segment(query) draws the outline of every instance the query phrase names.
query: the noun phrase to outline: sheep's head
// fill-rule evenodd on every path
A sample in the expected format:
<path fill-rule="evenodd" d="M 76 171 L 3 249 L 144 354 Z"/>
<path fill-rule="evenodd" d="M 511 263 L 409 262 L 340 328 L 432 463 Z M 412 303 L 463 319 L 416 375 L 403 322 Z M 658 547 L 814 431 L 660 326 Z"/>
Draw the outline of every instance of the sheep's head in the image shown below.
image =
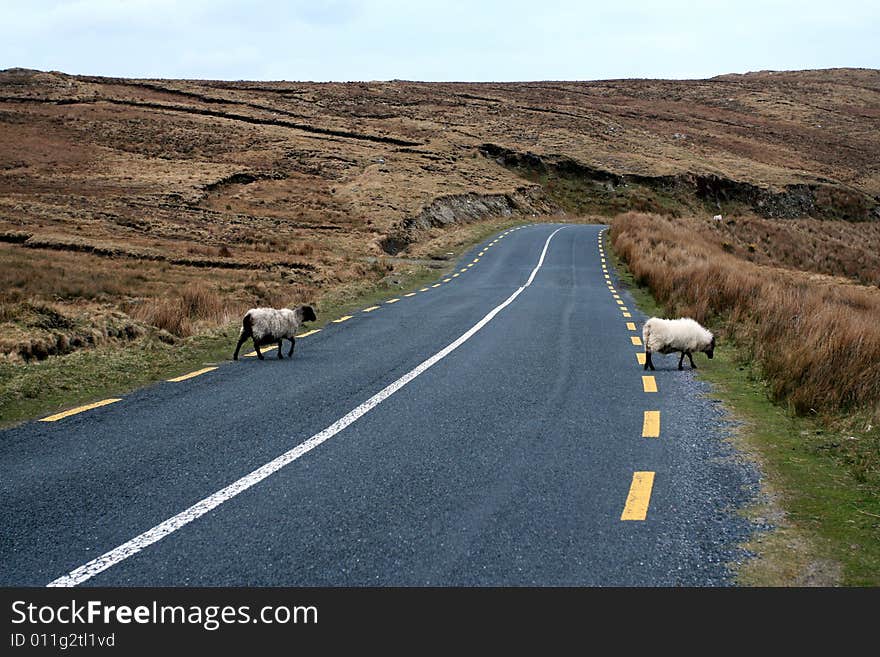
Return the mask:
<path fill-rule="evenodd" d="M 709 359 L 712 359 L 714 355 L 714 351 L 716 343 L 715 337 L 713 336 L 707 349 L 704 350 Z"/>
<path fill-rule="evenodd" d="M 305 322 L 316 321 L 317 317 L 312 306 L 308 305 L 302 305 L 302 321 Z"/>

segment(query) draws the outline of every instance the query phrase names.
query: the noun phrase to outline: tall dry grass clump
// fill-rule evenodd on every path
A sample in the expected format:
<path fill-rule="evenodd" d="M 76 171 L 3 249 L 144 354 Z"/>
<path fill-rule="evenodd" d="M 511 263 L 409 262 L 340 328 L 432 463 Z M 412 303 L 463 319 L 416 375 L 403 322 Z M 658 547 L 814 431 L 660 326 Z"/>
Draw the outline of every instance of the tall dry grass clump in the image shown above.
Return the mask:
<path fill-rule="evenodd" d="M 699 220 L 672 219 L 630 212 L 614 219 L 610 233 L 615 250 L 626 261 L 637 282 L 648 286 L 670 315 L 690 316 L 734 340 L 745 349 L 748 356 L 760 366 L 774 399 L 788 403 L 798 413 L 828 413 L 866 407 L 880 418 L 880 290 L 863 286 L 843 284 L 798 272 L 752 263 L 730 254 L 701 234 Z"/>
<path fill-rule="evenodd" d="M 193 334 L 198 323 L 214 326 L 228 323 L 233 315 L 225 300 L 219 293 L 199 281 L 185 285 L 178 296 L 151 299 L 135 307 L 131 312 L 133 317 L 179 337 L 187 337 Z"/>

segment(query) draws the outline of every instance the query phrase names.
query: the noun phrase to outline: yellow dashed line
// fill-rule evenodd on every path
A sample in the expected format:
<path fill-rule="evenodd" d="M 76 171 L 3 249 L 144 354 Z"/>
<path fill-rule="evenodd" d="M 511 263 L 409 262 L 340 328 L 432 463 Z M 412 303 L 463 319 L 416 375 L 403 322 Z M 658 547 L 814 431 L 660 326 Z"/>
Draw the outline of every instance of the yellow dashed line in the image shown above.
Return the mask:
<path fill-rule="evenodd" d="M 643 365 L 645 364 L 646 359 L 646 355 L 644 352 L 640 352 L 636 354 L 636 356 L 638 364 Z"/>
<path fill-rule="evenodd" d="M 398 298 L 394 298 L 386 301 L 384 302 L 387 304 L 392 304 L 397 302 L 401 300 Z"/>
<path fill-rule="evenodd" d="M 341 323 L 346 321 L 352 318 L 352 316 L 351 315 L 347 315 L 331 321 L 334 323 Z"/>
<path fill-rule="evenodd" d="M 439 283 L 437 284 L 435 284 L 430 287 L 435 288 L 442 286 L 441 285 L 440 283 Z"/>
<path fill-rule="evenodd" d="M 651 411 L 644 411 L 642 437 L 658 438 L 660 434 L 660 410 L 653 410 Z"/>
<path fill-rule="evenodd" d="M 636 327 L 635 323 L 631 322 L 627 322 L 626 325 L 627 329 L 633 331 L 637 330 Z"/>
<path fill-rule="evenodd" d="M 460 269 L 460 273 L 465 273 L 467 271 L 467 267 Z"/>
<path fill-rule="evenodd" d="M 621 516 L 621 520 L 645 520 L 649 506 L 655 473 L 650 471 L 638 471 L 633 474 L 632 482 L 623 512 Z"/>
<path fill-rule="evenodd" d="M 376 305 L 377 306 L 373 306 L 363 309 L 362 313 L 363 312 L 368 313 L 380 308 L 380 306 Z"/>
<path fill-rule="evenodd" d="M 634 346 L 640 346 L 643 344 L 642 343 L 641 339 L 637 336 L 631 336 L 631 341 Z"/>
<path fill-rule="evenodd" d="M 616 299 L 616 303 L 619 305 L 623 306 L 624 302 L 620 299 Z"/>
<path fill-rule="evenodd" d="M 321 329 L 314 329 L 304 333 L 296 335 L 295 338 L 303 338 L 317 333 L 321 331 Z"/>
<path fill-rule="evenodd" d="M 624 312 L 622 313 L 623 317 L 627 318 L 631 318 L 632 317 L 631 313 L 627 312 Z"/>
<path fill-rule="evenodd" d="M 429 291 L 430 288 L 426 287 L 419 290 L 421 292 L 425 292 Z"/>
<path fill-rule="evenodd" d="M 446 278 L 448 279 L 444 279 L 443 282 L 446 283 L 450 282 L 453 279 L 449 278 Z"/>
<path fill-rule="evenodd" d="M 613 296 L 614 299 L 620 299 L 620 296 L 618 294 L 614 293 Z"/>
<path fill-rule="evenodd" d="M 485 251 L 483 251 L 478 254 L 478 255 L 482 257 L 484 255 Z"/>
<path fill-rule="evenodd" d="M 479 258 L 475 258 L 472 262 L 475 263 L 479 262 Z"/>
<path fill-rule="evenodd" d="M 412 292 L 412 293 L 405 294 L 404 297 L 411 297 L 416 296 L 417 293 L 416 292 Z"/>
<path fill-rule="evenodd" d="M 460 273 L 456 273 L 452 275 L 453 278 L 461 276 L 460 275 Z M 465 271 L 467 270 L 463 270 L 461 271 Z"/>
<path fill-rule="evenodd" d="M 654 376 L 650 375 L 642 376 L 643 386 L 644 392 L 649 393 L 655 393 L 658 391 L 656 381 Z"/>
<path fill-rule="evenodd" d="M 217 369 L 217 367 L 208 367 L 183 375 L 173 378 L 166 380 L 169 382 L 178 382 L 186 380 Z"/>
<path fill-rule="evenodd" d="M 46 422 L 54 422 L 72 415 L 120 401 L 120 398 L 111 398 L 90 404 L 78 407 L 43 418 L 39 421 Z"/>
<path fill-rule="evenodd" d="M 471 263 L 467 265 L 467 268 L 470 268 L 474 266 L 473 263 Z"/>

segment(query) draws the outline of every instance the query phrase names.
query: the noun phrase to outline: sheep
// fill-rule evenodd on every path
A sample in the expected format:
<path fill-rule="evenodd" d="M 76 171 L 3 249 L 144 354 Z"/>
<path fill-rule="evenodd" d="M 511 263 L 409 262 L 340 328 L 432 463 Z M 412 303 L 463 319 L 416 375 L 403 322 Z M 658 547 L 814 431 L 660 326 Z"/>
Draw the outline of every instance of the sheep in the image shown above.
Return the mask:
<path fill-rule="evenodd" d="M 295 309 L 253 308 L 247 311 L 243 319 L 238 342 L 233 355 L 233 360 L 238 360 L 239 351 L 242 345 L 248 338 L 252 338 L 258 359 L 264 360 L 264 356 L 260 351 L 260 346 L 278 342 L 278 358 L 282 360 L 282 340 L 287 337 L 291 344 L 287 357 L 292 357 L 295 345 L 295 333 L 302 323 L 316 320 L 314 309 L 309 305 L 301 305 Z"/>
<path fill-rule="evenodd" d="M 692 352 L 705 352 L 709 359 L 714 357 L 715 339 L 712 333 L 691 318 L 667 319 L 652 317 L 643 325 L 643 340 L 645 348 L 645 358 L 644 369 L 656 370 L 652 361 L 652 352 L 666 354 L 678 351 L 681 355 L 677 368 L 682 371 L 684 356 L 688 357 L 692 368 L 697 368 L 692 357 Z"/>

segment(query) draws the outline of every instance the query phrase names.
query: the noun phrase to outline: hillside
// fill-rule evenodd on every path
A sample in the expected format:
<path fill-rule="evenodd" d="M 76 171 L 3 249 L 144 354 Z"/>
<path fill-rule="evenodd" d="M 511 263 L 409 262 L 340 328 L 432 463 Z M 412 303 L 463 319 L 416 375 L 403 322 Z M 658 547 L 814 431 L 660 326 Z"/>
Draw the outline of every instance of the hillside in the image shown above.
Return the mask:
<path fill-rule="evenodd" d="M 880 71 L 856 69 L 754 73 L 694 81 L 620 80 L 591 82 L 469 83 L 370 82 L 334 83 L 112 79 L 15 69 L 0 71 L 0 322 L 4 322 L 0 353 L 17 363 L 108 341 L 137 339 L 159 328 L 168 342 L 224 321 L 247 305 L 319 299 L 329 288 L 388 276 L 401 261 L 386 256 L 433 256 L 431 242 L 448 224 L 489 217 L 570 213 L 610 216 L 631 209 L 673 215 L 745 214 L 771 220 L 805 218 L 876 222 L 880 217 Z M 174 323 L 182 305 L 193 310 L 191 324 Z"/>

